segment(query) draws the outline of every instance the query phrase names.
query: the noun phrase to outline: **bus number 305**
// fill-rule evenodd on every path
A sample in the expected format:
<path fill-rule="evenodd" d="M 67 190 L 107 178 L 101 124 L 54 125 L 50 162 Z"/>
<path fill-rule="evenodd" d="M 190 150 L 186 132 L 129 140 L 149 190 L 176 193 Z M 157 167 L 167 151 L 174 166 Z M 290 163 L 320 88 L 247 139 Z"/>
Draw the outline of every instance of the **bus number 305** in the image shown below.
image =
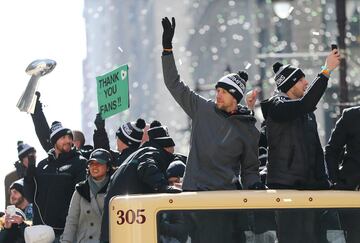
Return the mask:
<path fill-rule="evenodd" d="M 137 209 L 136 212 L 136 214 L 134 210 L 131 209 L 126 211 L 120 210 L 117 211 L 118 218 L 117 223 L 119 225 L 121 225 L 125 223 L 130 224 L 136 223 L 139 224 L 144 224 L 146 220 L 146 218 L 144 214 L 143 214 L 145 211 L 145 209 Z"/>

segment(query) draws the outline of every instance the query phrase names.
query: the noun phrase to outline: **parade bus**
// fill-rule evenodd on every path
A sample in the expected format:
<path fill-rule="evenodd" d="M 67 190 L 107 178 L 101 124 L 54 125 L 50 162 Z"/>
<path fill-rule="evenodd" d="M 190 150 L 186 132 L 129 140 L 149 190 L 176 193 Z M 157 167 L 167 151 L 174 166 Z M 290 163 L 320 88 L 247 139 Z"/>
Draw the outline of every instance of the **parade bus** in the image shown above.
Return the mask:
<path fill-rule="evenodd" d="M 204 215 L 204 222 L 206 222 L 206 214 L 226 213 L 237 217 L 241 223 L 237 225 L 239 242 L 256 242 L 263 243 L 278 242 L 276 231 L 276 212 L 315 212 L 321 216 L 320 230 L 328 242 L 335 243 L 345 242 L 345 233 L 341 215 L 353 215 L 356 223 L 356 215 L 360 215 L 360 193 L 356 191 L 308 191 L 286 190 L 241 190 L 239 191 L 217 191 L 185 192 L 177 194 L 154 194 L 118 196 L 112 198 L 109 205 L 110 221 L 110 242 L 139 243 L 184 242 L 191 243 L 191 237 L 186 235 L 186 240 L 179 241 L 175 239 L 167 241 L 161 233 L 161 222 L 167 215 L 176 214 L 185 218 L 191 218 L 191 215 Z M 191 228 L 188 221 L 184 220 L 186 226 Z"/>

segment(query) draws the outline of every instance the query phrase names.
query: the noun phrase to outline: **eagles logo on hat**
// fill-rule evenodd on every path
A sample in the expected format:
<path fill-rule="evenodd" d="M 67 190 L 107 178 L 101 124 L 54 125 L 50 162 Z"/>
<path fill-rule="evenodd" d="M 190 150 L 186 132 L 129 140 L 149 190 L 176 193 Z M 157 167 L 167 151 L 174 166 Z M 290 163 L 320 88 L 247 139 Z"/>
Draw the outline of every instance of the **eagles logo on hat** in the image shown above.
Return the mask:
<path fill-rule="evenodd" d="M 140 146 L 143 134 L 144 131 L 143 131 L 146 125 L 145 121 L 143 119 L 139 118 L 136 122 L 128 122 L 124 124 L 121 125 L 116 133 L 116 136 L 123 142 L 129 146 Z"/>
<path fill-rule="evenodd" d="M 175 144 L 172 138 L 169 136 L 168 129 L 166 126 L 162 126 L 160 122 L 156 120 L 154 120 L 150 125 L 150 127 L 148 131 L 149 138 L 149 142 L 150 141 L 154 142 L 164 148 L 168 147 L 172 147 L 176 145 Z"/>
<path fill-rule="evenodd" d="M 276 85 L 277 85 L 277 89 L 285 93 L 292 87 L 303 77 L 305 77 L 305 75 L 301 69 L 299 68 L 294 67 L 288 64 L 289 65 L 284 65 L 278 62 L 276 62 L 273 66 L 273 70 L 275 74 L 275 77 L 274 77 Z"/>
<path fill-rule="evenodd" d="M 239 103 L 243 97 L 246 90 L 246 83 L 248 79 L 248 74 L 244 71 L 240 71 L 237 73 L 231 73 L 224 76 L 218 81 L 215 87 L 216 88 L 220 87 L 228 91 L 237 101 L 237 103 Z"/>

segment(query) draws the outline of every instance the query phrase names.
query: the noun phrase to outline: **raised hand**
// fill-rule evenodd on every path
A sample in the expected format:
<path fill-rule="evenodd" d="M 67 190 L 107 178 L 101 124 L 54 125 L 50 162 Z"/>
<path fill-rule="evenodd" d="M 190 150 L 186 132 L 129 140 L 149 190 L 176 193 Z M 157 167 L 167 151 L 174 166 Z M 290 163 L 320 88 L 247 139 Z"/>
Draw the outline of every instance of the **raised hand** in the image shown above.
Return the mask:
<path fill-rule="evenodd" d="M 166 17 L 162 19 L 163 32 L 162 39 L 163 50 L 164 49 L 172 49 L 172 40 L 174 35 L 175 27 L 175 19 L 176 18 L 172 17 L 172 22 L 170 23 L 169 19 Z"/>
<path fill-rule="evenodd" d="M 338 50 L 339 49 L 335 49 L 331 51 L 331 52 L 326 59 L 326 63 L 325 65 L 329 71 L 331 71 L 335 69 L 335 68 L 339 66 L 340 62 L 340 54 Z"/>
<path fill-rule="evenodd" d="M 36 100 L 35 111 L 41 111 L 42 109 L 42 104 L 40 100 L 40 97 L 41 95 L 39 91 L 36 91 L 35 94 L 36 96 Z"/>
<path fill-rule="evenodd" d="M 94 122 L 95 125 L 97 130 L 100 130 L 105 129 L 105 120 L 101 117 L 101 113 L 97 113 L 96 118 Z"/>
<path fill-rule="evenodd" d="M 257 99 L 258 91 L 259 90 L 256 89 L 252 90 L 246 93 L 246 95 L 245 99 L 247 107 L 251 110 L 254 110 L 256 101 Z"/>

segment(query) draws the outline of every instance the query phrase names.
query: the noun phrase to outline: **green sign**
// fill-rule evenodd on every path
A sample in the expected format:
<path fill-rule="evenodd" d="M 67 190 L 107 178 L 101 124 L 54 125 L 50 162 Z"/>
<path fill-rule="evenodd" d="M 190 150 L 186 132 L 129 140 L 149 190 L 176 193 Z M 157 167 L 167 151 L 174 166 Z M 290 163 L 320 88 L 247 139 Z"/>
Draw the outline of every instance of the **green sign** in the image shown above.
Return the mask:
<path fill-rule="evenodd" d="M 97 87 L 98 109 L 103 119 L 107 118 L 113 115 L 123 111 L 129 108 L 129 88 L 128 69 L 128 65 L 124 65 L 103 75 L 96 77 Z"/>

